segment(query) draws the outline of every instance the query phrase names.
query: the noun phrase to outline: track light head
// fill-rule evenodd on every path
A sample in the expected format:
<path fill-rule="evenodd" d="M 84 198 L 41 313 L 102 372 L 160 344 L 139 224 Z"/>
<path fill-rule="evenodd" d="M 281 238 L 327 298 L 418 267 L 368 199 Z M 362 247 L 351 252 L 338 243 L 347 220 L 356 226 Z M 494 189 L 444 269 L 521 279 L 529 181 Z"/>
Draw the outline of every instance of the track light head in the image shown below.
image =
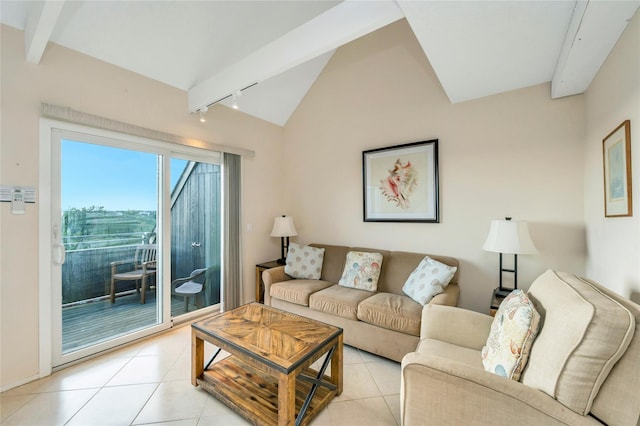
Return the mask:
<path fill-rule="evenodd" d="M 242 92 L 238 90 L 232 93 L 232 105 L 231 105 L 233 109 L 238 109 L 239 107 L 237 100 L 237 98 L 241 96 L 242 94 Z"/>
<path fill-rule="evenodd" d="M 203 123 L 206 122 L 206 118 L 205 115 L 208 110 L 208 108 L 206 105 L 199 110 L 200 112 L 200 116 L 199 121 Z"/>

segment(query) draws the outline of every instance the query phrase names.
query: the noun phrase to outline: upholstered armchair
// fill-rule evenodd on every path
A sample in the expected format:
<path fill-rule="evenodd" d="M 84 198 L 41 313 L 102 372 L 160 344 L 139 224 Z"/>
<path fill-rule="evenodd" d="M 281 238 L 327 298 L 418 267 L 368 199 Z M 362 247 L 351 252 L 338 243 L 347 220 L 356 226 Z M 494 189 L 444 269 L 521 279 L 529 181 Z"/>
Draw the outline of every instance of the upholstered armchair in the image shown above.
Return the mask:
<path fill-rule="evenodd" d="M 518 381 L 485 371 L 482 351 L 492 330 L 493 317 L 449 306 L 427 305 L 423 311 L 420 342 L 416 351 L 406 355 L 402 361 L 401 392 L 401 416 L 403 425 L 513 425 L 598 425 L 637 425 L 640 412 L 640 306 L 615 294 L 594 282 L 569 274 L 547 271 L 532 284 L 527 295 L 540 316 L 540 327 L 530 347 L 528 360 Z"/>

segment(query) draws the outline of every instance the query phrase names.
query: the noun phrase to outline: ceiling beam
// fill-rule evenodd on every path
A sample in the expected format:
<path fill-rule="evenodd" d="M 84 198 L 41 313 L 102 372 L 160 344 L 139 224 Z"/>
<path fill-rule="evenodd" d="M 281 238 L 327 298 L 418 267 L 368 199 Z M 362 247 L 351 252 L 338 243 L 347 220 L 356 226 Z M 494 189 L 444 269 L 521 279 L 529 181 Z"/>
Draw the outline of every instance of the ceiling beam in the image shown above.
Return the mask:
<path fill-rule="evenodd" d="M 640 0 L 626 1 L 614 1 L 610 2 L 602 1 L 578 0 L 567 32 L 551 83 L 551 95 L 552 99 L 583 93 L 587 90 L 591 82 L 613 48 L 629 22 L 640 5 Z"/>
<path fill-rule="evenodd" d="M 281 73 L 404 17 L 402 11 L 394 0 L 368 1 L 347 0 L 295 29 L 236 63 L 196 85 L 188 91 L 188 105 L 191 112 L 220 101 L 235 92 Z"/>
<path fill-rule="evenodd" d="M 568 86 L 573 79 L 569 79 L 565 71 L 569 57 L 588 4 L 588 0 L 577 0 L 575 4 L 571 19 L 553 75 L 551 85 L 551 92 L 552 98 L 567 96 L 560 93 L 569 93 Z"/>
<path fill-rule="evenodd" d="M 28 62 L 39 64 L 47 44 L 57 22 L 64 4 L 64 0 L 49 0 L 42 2 L 34 2 L 28 13 L 27 20 L 25 27 L 25 55 Z"/>

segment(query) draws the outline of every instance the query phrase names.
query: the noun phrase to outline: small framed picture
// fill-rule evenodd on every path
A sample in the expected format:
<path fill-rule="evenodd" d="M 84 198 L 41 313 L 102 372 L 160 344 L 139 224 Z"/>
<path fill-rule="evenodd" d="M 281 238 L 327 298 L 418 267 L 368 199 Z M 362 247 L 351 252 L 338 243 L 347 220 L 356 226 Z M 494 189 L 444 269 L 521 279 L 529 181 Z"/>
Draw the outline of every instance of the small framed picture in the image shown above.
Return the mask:
<path fill-rule="evenodd" d="M 626 120 L 607 136 L 603 140 L 604 197 L 605 217 L 617 217 L 632 216 L 632 195 L 631 160 L 630 121 Z"/>
<path fill-rule="evenodd" d="M 438 139 L 436 139 L 427 141 L 417 142 L 370 150 L 363 152 L 363 172 L 364 222 L 439 222 Z"/>

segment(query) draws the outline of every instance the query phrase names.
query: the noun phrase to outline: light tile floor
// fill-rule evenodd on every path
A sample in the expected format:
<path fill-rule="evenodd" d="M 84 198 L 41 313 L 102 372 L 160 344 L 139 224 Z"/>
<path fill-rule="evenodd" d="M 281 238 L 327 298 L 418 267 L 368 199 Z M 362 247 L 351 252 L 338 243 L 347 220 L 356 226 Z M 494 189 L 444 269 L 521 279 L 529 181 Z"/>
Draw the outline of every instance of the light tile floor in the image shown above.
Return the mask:
<path fill-rule="evenodd" d="M 201 389 L 193 387 L 190 382 L 190 326 L 183 326 L 158 336 L 59 371 L 47 377 L 0 394 L 0 425 L 42 425 L 131 425 L 154 424 L 189 425 L 248 425 L 246 421 Z M 400 364 L 351 347 L 344 346 L 344 391 L 310 423 L 315 426 L 399 425 Z M 205 359 L 213 353 L 214 348 L 207 344 Z"/>

